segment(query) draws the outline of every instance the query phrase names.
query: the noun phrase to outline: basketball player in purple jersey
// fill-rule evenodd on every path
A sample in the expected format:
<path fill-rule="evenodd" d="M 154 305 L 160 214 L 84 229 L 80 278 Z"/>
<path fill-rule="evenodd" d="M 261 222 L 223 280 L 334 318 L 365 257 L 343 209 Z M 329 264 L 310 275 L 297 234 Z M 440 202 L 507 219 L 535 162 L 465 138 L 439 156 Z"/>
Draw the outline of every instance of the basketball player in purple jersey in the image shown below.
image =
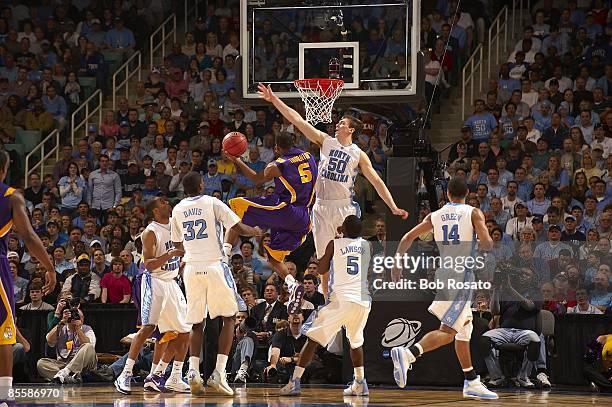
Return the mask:
<path fill-rule="evenodd" d="M 322 258 L 325 252 L 327 244 L 337 236 L 337 231 L 347 217 L 351 215 L 361 217 L 360 209 L 354 200 L 354 189 L 356 177 L 359 172 L 372 184 L 381 198 L 387 205 L 392 213 L 405 219 L 409 216 L 407 212 L 397 206 L 388 188 L 373 167 L 368 155 L 353 142 L 359 135 L 363 127 L 363 123 L 354 117 L 344 116 L 337 124 L 334 138 L 320 131 L 303 119 L 299 113 L 292 109 L 276 96 L 270 87 L 260 84 L 258 88 L 260 97 L 273 104 L 276 109 L 311 141 L 320 147 L 319 177 L 316 187 L 316 200 L 313 204 L 312 213 L 312 228 L 317 258 Z M 327 274 L 323 274 L 321 286 L 327 297 Z"/>
<path fill-rule="evenodd" d="M 310 210 L 314 200 L 314 188 L 318 175 L 316 162 L 313 156 L 309 153 L 294 147 L 291 134 L 282 133 L 277 136 L 275 150 L 281 156 L 267 165 L 263 172 L 257 173 L 250 168 L 241 160 L 228 154 L 231 160 L 235 162 L 243 174 L 258 186 L 273 179 L 275 183 L 275 192 L 272 196 L 252 198 L 234 198 L 229 201 L 230 207 L 242 220 L 247 225 L 270 229 L 272 241 L 264 246 L 270 257 L 269 261 L 273 270 L 287 282 L 290 294 L 288 313 L 293 314 L 299 311 L 304 288 L 296 282 L 283 262 L 286 255 L 300 246 L 310 231 Z"/>
<path fill-rule="evenodd" d="M 0 404 L 9 400 L 9 395 L 12 384 L 12 345 L 16 343 L 17 332 L 14 318 L 15 312 L 13 289 L 13 280 L 7 258 L 9 233 L 12 229 L 20 235 L 30 253 L 39 260 L 46 270 L 43 292 L 46 295 L 54 290 L 56 283 L 56 276 L 54 267 L 42 243 L 32 228 L 26 209 L 24 198 L 12 188 L 3 183 L 8 171 L 10 160 L 8 154 L 4 151 L 0 151 Z"/>

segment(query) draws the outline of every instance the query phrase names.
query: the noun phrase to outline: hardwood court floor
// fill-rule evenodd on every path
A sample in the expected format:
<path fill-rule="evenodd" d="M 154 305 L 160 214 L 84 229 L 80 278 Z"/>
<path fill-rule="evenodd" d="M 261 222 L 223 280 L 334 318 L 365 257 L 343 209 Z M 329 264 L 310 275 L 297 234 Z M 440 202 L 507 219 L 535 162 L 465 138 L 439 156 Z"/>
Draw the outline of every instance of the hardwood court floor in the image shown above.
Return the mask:
<path fill-rule="evenodd" d="M 570 407 L 575 406 L 612 406 L 612 397 L 596 393 L 572 393 L 553 390 L 548 392 L 536 391 L 501 391 L 499 400 L 483 401 L 464 399 L 459 389 L 412 389 L 402 390 L 384 387 L 370 387 L 370 397 L 343 397 L 341 388 L 333 387 L 304 387 L 300 397 L 278 397 L 278 388 L 254 387 L 237 387 L 233 398 L 223 397 L 212 393 L 204 397 L 193 397 L 188 394 L 163 394 L 144 392 L 139 385 L 133 383 L 131 396 L 119 394 L 112 385 L 89 385 L 65 387 L 63 397 L 55 399 L 19 399 L 17 405 L 67 405 L 80 406 L 113 405 L 117 407 L 154 406 L 180 406 L 211 405 L 215 404 L 224 406 L 241 405 L 269 407 L 291 407 L 320 405 L 357 407 L 364 406 L 423 406 L 456 404 L 462 406 L 513 406 L 544 405 Z"/>

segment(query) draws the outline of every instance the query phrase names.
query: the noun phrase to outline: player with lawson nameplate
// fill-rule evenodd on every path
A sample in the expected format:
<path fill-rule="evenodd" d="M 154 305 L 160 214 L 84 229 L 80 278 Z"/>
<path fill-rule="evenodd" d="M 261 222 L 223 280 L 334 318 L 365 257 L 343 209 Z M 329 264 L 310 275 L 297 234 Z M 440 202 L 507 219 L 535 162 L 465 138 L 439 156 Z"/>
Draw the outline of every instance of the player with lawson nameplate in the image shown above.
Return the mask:
<path fill-rule="evenodd" d="M 326 246 L 324 254 L 318 264 L 317 274 L 330 274 L 329 283 L 329 301 L 313 312 L 302 328 L 302 333 L 309 338 L 302 349 L 291 379 L 280 391 L 280 396 L 298 396 L 301 392 L 301 378 L 306 366 L 312 359 L 317 346 L 328 346 L 344 326 L 346 330 L 346 336 L 350 345 L 350 353 L 354 369 L 354 379 L 344 391 L 344 396 L 367 396 L 369 392 L 364 371 L 363 343 L 364 339 L 363 332 L 366 326 L 371 306 L 371 298 L 368 288 L 368 278 L 372 256 L 371 243 L 361 237 L 362 225 L 360 219 L 354 215 L 348 215 L 337 232 L 345 237 L 331 239 Z"/>
<path fill-rule="evenodd" d="M 463 396 L 467 398 L 484 399 L 498 399 L 497 394 L 487 389 L 476 374 L 472 366 L 469 343 L 473 329 L 472 322 L 471 300 L 472 290 L 468 288 L 451 288 L 447 285 L 436 292 L 436 296 L 428 310 L 440 320 L 441 324 L 439 329 L 428 333 L 417 343 L 407 348 L 402 346 L 392 348 L 391 352 L 394 368 L 394 378 L 399 387 L 405 387 L 407 383 L 407 376 L 412 364 L 422 355 L 454 341 L 456 353 L 465 376 L 463 391 Z M 455 259 L 459 257 L 476 259 L 476 244 L 480 250 L 491 250 L 492 240 L 486 228 L 484 215 L 480 210 L 464 203 L 469 189 L 464 179 L 456 177 L 449 180 L 447 194 L 449 202 L 440 209 L 426 216 L 422 222 L 404 235 L 399 244 L 396 256 L 401 257 L 408 250 L 415 239 L 424 233 L 432 231 L 439 250 L 439 254 L 443 265 L 446 258 Z M 469 288 L 476 278 L 473 270 L 466 267 L 461 273 L 455 268 L 440 267 L 436 270 L 435 279 L 446 283 L 451 279 L 461 279 Z M 399 281 L 401 277 L 401 270 L 395 266 L 392 271 L 393 281 Z"/>

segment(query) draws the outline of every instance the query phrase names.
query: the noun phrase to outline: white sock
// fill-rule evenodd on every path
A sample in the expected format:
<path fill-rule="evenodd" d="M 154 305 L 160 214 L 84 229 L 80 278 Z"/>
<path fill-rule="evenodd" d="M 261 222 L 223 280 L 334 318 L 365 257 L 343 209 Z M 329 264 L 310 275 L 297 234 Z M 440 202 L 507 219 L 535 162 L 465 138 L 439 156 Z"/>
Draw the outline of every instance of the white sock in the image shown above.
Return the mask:
<path fill-rule="evenodd" d="M 286 282 L 289 287 L 290 287 L 295 284 L 296 284 L 296 280 L 295 279 L 291 274 L 287 274 L 285 277 L 284 281 Z"/>
<path fill-rule="evenodd" d="M 228 356 L 222 354 L 218 354 L 217 357 L 216 365 L 215 369 L 220 373 L 221 373 L 225 372 Z"/>
<path fill-rule="evenodd" d="M 160 360 L 155 370 L 154 374 L 162 376 L 164 375 L 168 365 L 168 363 L 163 361 L 164 360 Z"/>
<path fill-rule="evenodd" d="M 135 360 L 128 358 L 126 361 L 124 368 L 122 373 L 128 374 L 132 374 L 134 363 L 135 365 Z"/>
<path fill-rule="evenodd" d="M 305 368 L 304 367 L 296 366 L 294 370 L 293 376 L 293 380 L 300 380 L 305 370 Z"/>
<path fill-rule="evenodd" d="M 153 362 L 152 363 L 150 373 L 150 374 L 154 374 L 155 371 L 157 367 L 157 364 Z"/>
<path fill-rule="evenodd" d="M 355 380 L 360 381 L 362 381 L 364 378 L 364 366 L 359 366 L 361 367 L 354 367 L 354 372 Z"/>
<path fill-rule="evenodd" d="M 9 390 L 11 389 L 12 385 L 13 378 L 9 376 L 2 376 L 4 377 L 0 377 L 0 400 L 7 400 L 9 397 Z"/>
<path fill-rule="evenodd" d="M 189 370 L 193 370 L 199 373 L 199 368 L 200 358 L 195 356 L 190 356 L 189 359 Z"/>
<path fill-rule="evenodd" d="M 182 377 L 182 370 L 184 362 L 182 362 L 174 361 L 171 375 L 174 376 Z"/>

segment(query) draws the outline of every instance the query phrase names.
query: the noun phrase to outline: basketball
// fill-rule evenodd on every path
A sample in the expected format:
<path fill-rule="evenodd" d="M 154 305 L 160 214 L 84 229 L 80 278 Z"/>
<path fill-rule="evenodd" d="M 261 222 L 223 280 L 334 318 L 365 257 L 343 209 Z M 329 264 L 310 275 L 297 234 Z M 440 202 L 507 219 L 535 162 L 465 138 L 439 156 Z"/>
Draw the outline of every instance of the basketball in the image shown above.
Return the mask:
<path fill-rule="evenodd" d="M 222 143 L 223 150 L 229 154 L 235 157 L 239 157 L 246 151 L 248 144 L 247 140 L 245 135 L 239 132 L 231 132 L 224 136 Z"/>

